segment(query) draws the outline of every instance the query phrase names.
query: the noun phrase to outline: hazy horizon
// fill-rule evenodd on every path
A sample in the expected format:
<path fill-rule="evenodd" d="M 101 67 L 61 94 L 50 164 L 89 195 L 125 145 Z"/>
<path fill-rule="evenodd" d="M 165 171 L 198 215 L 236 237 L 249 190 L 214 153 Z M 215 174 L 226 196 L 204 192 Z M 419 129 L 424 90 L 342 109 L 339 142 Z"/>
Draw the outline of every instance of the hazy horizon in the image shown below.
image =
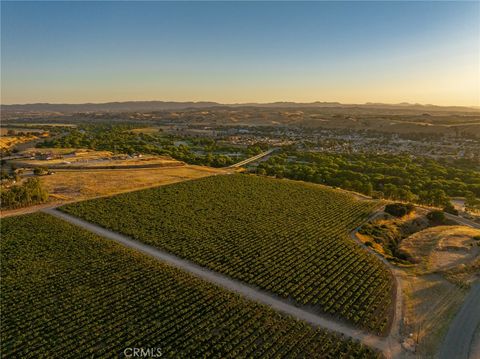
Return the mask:
<path fill-rule="evenodd" d="M 480 4 L 476 2 L 367 2 L 260 3 L 242 2 L 87 2 L 1 2 L 2 105 L 43 103 L 72 104 L 138 101 L 215 102 L 226 104 L 285 102 L 309 103 L 318 101 L 351 104 L 377 103 L 392 104 L 404 103 L 480 107 L 480 29 L 479 20 Z"/>
<path fill-rule="evenodd" d="M 361 103 L 347 103 L 335 101 L 324 101 L 320 100 L 309 102 L 283 101 L 263 102 L 236 102 L 228 103 L 206 100 L 174 100 L 154 99 L 152 100 L 123 100 L 101 101 L 79 102 L 37 102 L 15 103 L 0 103 L 1 106 L 17 106 L 40 105 L 99 105 L 113 103 L 137 103 L 148 102 L 171 103 L 212 103 L 225 106 L 262 105 L 289 103 L 299 105 L 306 104 L 304 105 L 321 104 L 338 104 L 342 106 L 359 106 L 374 105 L 397 106 L 422 106 L 429 107 L 427 106 L 444 107 L 459 107 L 476 109 L 480 109 L 480 106 L 474 105 L 441 105 L 429 103 L 415 103 L 405 102 L 391 103 L 370 101 Z"/>

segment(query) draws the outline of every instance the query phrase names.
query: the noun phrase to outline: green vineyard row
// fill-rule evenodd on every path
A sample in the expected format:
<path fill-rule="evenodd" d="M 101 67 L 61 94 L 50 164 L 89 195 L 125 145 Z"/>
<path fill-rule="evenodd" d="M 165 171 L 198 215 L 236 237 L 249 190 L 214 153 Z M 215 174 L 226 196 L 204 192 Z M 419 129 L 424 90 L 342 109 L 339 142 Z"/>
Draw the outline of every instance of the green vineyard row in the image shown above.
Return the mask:
<path fill-rule="evenodd" d="M 328 314 L 380 334 L 385 333 L 390 325 L 394 285 L 390 273 L 379 260 L 356 245 L 347 233 L 360 224 L 374 209 L 376 202 L 355 199 L 351 195 L 316 185 L 244 175 L 213 176 L 213 177 L 67 205 L 62 210 L 159 248 L 267 291 L 315 311 Z"/>
<path fill-rule="evenodd" d="M 326 332 L 277 313 L 266 307 L 244 299 L 174 268 L 160 263 L 46 214 L 38 213 L 3 219 L 0 245 L 2 278 L 0 291 L 2 322 L 0 333 L 1 358 L 119 358 L 123 357 L 127 348 L 156 348 L 167 358 L 244 358 L 251 357 L 274 358 L 282 357 L 297 358 L 377 358 L 381 355 L 356 342 Z"/>

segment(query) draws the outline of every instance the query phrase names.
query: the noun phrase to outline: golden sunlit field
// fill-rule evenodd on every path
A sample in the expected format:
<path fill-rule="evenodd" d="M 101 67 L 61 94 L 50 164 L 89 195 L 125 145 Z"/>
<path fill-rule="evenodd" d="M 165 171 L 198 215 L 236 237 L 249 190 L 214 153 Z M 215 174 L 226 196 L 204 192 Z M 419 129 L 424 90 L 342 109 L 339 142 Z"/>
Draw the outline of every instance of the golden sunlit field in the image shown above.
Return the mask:
<path fill-rule="evenodd" d="M 400 246 L 401 250 L 409 254 L 416 263 L 411 267 L 403 271 L 404 292 L 405 296 L 404 331 L 405 337 L 410 337 L 417 349 L 417 353 L 422 356 L 429 357 L 435 355 L 439 345 L 446 332 L 451 321 L 464 299 L 468 288 L 478 276 L 480 267 L 479 254 L 479 247 L 472 237 L 480 235 L 480 230 L 464 226 L 436 226 L 419 231 L 403 240 Z"/>
<path fill-rule="evenodd" d="M 442 276 L 435 274 L 421 276 L 406 274 L 404 276 L 404 302 L 403 337 L 409 337 L 416 349 L 416 353 L 422 357 L 434 357 L 437 351 L 438 346 L 446 332 L 451 320 L 462 303 L 466 293 L 466 291 L 444 279 Z"/>
<path fill-rule="evenodd" d="M 226 173 L 225 170 L 196 166 L 175 166 L 172 167 L 145 169 L 91 170 L 67 170 L 57 171 L 54 175 L 41 177 L 41 180 L 52 197 L 63 201 L 82 200 L 94 197 L 110 195 L 133 190 L 172 183 L 192 179 L 199 178 L 215 174 Z"/>
<path fill-rule="evenodd" d="M 0 150 L 5 150 L 10 148 L 16 145 L 21 143 L 26 142 L 33 140 L 37 138 L 36 136 L 1 136 L 0 139 Z"/>
<path fill-rule="evenodd" d="M 32 212 L 42 208 L 54 206 L 62 203 L 74 201 L 79 201 L 91 198 L 105 196 L 141 189 L 162 185 L 219 174 L 225 174 L 230 172 L 227 170 L 200 166 L 188 165 L 183 165 L 179 161 L 179 165 L 169 167 L 153 168 L 127 169 L 57 170 L 53 175 L 39 177 L 42 183 L 48 191 L 50 195 L 49 202 L 46 204 L 11 210 L 6 210 L 1 213 L 2 217 Z"/>

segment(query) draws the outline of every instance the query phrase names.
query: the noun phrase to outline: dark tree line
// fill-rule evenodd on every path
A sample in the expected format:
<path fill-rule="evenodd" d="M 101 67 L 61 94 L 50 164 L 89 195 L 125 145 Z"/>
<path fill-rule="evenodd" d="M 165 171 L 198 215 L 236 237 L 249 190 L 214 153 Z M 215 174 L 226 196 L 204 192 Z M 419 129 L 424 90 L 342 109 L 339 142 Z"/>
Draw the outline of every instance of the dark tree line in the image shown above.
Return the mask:
<path fill-rule="evenodd" d="M 466 197 L 473 210 L 480 197 L 480 172 L 470 169 L 461 168 L 436 161 L 432 159 L 419 157 L 415 158 L 407 155 L 346 154 L 301 152 L 292 150 L 281 153 L 260 164 L 256 170 L 257 174 L 308 181 L 351 190 L 375 197 L 402 201 L 419 203 L 433 206 L 444 207 L 450 203 L 450 197 Z"/>
<path fill-rule="evenodd" d="M 199 139 L 193 138 L 185 138 L 157 133 L 137 133 L 133 131 L 134 126 L 126 124 L 116 124 L 112 125 L 100 124 L 98 125 L 84 125 L 69 130 L 64 134 L 56 138 L 46 140 L 36 146 L 41 147 L 76 148 L 87 148 L 100 151 L 104 150 L 116 153 L 134 154 L 138 153 L 164 155 L 191 164 L 203 165 L 215 167 L 222 167 L 231 165 L 244 158 L 260 153 L 262 149 L 257 146 L 252 146 L 246 149 L 242 149 L 218 144 L 215 140 L 206 138 Z M 236 158 L 223 154 L 230 152 L 242 152 L 241 158 Z M 186 144 L 175 145 L 175 142 L 185 140 Z"/>

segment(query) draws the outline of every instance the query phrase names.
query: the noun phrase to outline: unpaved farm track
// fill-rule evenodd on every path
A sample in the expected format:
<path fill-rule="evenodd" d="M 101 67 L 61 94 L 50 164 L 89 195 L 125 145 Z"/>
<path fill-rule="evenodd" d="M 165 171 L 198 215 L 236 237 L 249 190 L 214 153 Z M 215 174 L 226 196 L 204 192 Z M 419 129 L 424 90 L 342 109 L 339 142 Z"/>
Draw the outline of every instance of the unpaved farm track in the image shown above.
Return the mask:
<path fill-rule="evenodd" d="M 333 320 L 324 316 L 304 310 L 277 298 L 261 290 L 254 288 L 243 283 L 197 265 L 189 261 L 180 258 L 151 246 L 144 244 L 124 235 L 111 231 L 97 225 L 88 222 L 55 209 L 45 209 L 44 212 L 50 214 L 101 236 L 148 255 L 156 259 L 191 273 L 196 276 L 226 289 L 237 293 L 247 298 L 266 305 L 278 311 L 309 323 L 315 326 L 327 329 L 357 340 L 366 345 L 383 352 L 387 358 L 397 358 L 401 353 L 402 349 L 397 341 L 392 341 L 389 337 L 383 338 L 364 332 L 361 330 Z"/>

